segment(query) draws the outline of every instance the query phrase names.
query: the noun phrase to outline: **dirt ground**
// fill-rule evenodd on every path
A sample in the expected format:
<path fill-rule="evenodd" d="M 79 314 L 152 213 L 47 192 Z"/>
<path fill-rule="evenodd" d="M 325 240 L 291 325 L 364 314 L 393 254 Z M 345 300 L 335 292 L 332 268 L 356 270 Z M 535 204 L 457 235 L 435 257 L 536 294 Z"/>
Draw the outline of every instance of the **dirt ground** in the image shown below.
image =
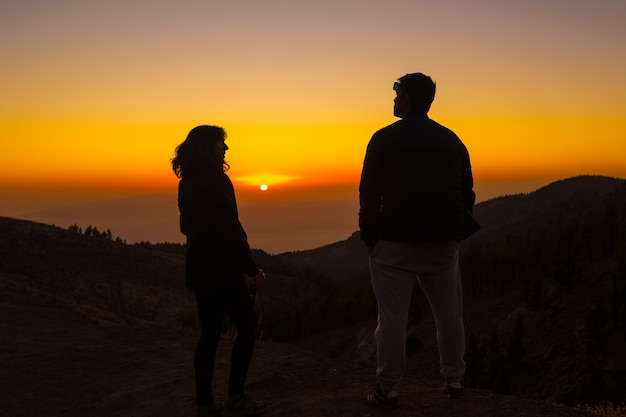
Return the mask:
<path fill-rule="evenodd" d="M 80 416 L 181 417 L 195 415 L 192 357 L 197 334 L 163 329 L 101 326 L 78 315 L 55 307 L 13 300 L 0 302 L 0 417 Z M 270 411 L 265 415 L 276 417 L 310 416 L 321 417 L 433 416 L 500 417 L 525 416 L 590 416 L 585 413 L 559 405 L 493 394 L 487 391 L 468 389 L 462 399 L 450 400 L 443 395 L 436 380 L 432 385 L 425 385 L 408 376 L 403 380 L 399 393 L 402 406 L 394 410 L 381 410 L 362 403 L 361 394 L 373 384 L 374 365 L 334 360 L 289 344 L 260 342 L 257 347 L 248 380 L 248 392 L 255 398 L 270 402 Z M 215 383 L 216 393 L 224 397 L 231 340 L 223 340 L 220 345 Z"/>

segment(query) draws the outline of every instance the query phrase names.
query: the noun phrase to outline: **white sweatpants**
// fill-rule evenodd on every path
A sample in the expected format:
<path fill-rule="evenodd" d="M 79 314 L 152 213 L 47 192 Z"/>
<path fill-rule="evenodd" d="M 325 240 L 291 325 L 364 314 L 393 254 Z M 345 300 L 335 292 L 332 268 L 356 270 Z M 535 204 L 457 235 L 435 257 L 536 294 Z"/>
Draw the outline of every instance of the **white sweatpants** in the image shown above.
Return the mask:
<path fill-rule="evenodd" d="M 465 338 L 462 314 L 463 306 L 462 286 L 459 268 L 459 244 L 455 241 L 433 242 L 396 242 L 379 240 L 370 254 L 370 267 L 373 290 L 378 303 L 378 324 L 374 334 L 377 344 L 377 379 L 383 391 L 395 390 L 406 366 L 406 357 L 405 346 L 407 322 L 412 290 L 417 280 L 430 304 L 436 327 L 441 369 L 441 373 L 449 380 L 456 380 L 465 374 Z"/>

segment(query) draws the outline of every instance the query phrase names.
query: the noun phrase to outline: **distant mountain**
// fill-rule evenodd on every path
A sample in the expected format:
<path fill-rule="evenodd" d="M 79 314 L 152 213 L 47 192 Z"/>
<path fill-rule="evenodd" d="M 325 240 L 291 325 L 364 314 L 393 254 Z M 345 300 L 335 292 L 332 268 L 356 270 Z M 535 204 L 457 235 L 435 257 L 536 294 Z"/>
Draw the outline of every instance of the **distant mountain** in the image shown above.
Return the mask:
<path fill-rule="evenodd" d="M 28 221 L 0 217 L 0 289 L 2 295 L 33 300 L 59 306 L 67 310 L 77 312 L 94 321 L 105 324 L 133 324 L 175 327 L 184 327 L 184 322 L 194 317 L 195 307 L 190 296 L 183 283 L 184 260 L 182 256 L 138 246 L 133 246 L 100 237 L 89 236 L 57 227 Z"/>
<path fill-rule="evenodd" d="M 361 279 L 369 274 L 368 255 L 364 244 L 360 237 L 359 232 L 354 232 L 348 239 L 323 246 L 319 248 L 304 251 L 290 252 L 275 255 L 276 258 L 296 269 L 308 269 L 324 276 L 329 277 L 338 281 L 351 281 L 357 279 Z"/>
<path fill-rule="evenodd" d="M 533 192 L 500 197 L 477 204 L 474 210 L 474 216 L 481 225 L 481 229 L 469 240 L 502 239 L 502 234 L 516 231 L 521 232 L 558 214 L 565 210 L 570 210 L 579 207 L 592 207 L 602 197 L 615 191 L 626 184 L 626 180 L 601 176 L 579 176 L 554 182 Z M 369 273 L 367 252 L 358 232 L 354 232 L 350 237 L 345 240 L 309 250 L 283 253 L 275 256 L 288 264 L 300 268 L 309 268 L 324 275 L 340 281 L 353 279 Z"/>
<path fill-rule="evenodd" d="M 26 219 L 49 224 L 54 224 L 66 228 L 72 224 L 76 224 L 82 227 L 92 226 L 102 230 L 110 229 L 114 235 L 130 243 L 144 241 L 155 242 L 184 242 L 184 237 L 180 232 L 178 226 L 178 211 L 176 195 L 170 194 L 150 194 L 100 201 L 88 202 L 26 213 L 21 217 Z"/>
<path fill-rule="evenodd" d="M 527 194 L 518 194 L 496 198 L 476 205 L 474 213 L 482 228 L 477 237 L 488 234 L 515 229 L 519 227 L 524 228 L 541 221 L 558 212 L 582 206 L 592 207 L 603 196 L 615 192 L 618 187 L 623 187 L 626 180 L 622 179 L 600 176 L 579 176 L 554 182 Z"/>

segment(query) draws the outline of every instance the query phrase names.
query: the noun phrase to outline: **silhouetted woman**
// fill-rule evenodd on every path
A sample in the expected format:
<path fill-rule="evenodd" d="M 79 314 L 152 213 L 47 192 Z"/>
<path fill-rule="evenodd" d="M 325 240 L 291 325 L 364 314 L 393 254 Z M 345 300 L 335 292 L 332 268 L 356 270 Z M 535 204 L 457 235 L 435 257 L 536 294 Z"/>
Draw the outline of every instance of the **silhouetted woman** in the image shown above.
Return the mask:
<path fill-rule="evenodd" d="M 198 416 L 206 417 L 215 415 L 232 416 L 255 416 L 267 411 L 267 403 L 252 400 L 245 394 L 244 386 L 255 343 L 257 323 L 254 307 L 245 279 L 245 275 L 252 277 L 259 288 L 265 280 L 265 274 L 253 261 L 246 234 L 239 220 L 233 185 L 226 173 L 229 167 L 224 158 L 228 147 L 225 143 L 226 133 L 221 127 L 202 125 L 192 129 L 184 142 L 177 147 L 175 156 L 172 160 L 172 168 L 180 180 L 178 190 L 178 204 L 180 212 L 180 229 L 187 239 L 185 278 L 188 289 L 195 292 L 201 332 L 194 359 Z M 224 313 L 228 314 L 237 329 L 237 335 L 232 348 L 228 393 L 228 398 L 223 405 L 214 398 L 212 388 L 217 346 L 221 335 Z"/>

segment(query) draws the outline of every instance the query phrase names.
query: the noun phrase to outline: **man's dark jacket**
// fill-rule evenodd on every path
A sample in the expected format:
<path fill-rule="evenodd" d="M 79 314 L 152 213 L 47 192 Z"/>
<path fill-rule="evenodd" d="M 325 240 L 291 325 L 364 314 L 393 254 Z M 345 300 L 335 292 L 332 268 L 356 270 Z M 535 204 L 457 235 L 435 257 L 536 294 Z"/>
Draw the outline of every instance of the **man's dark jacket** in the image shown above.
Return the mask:
<path fill-rule="evenodd" d="M 242 278 L 242 272 L 254 277 L 259 270 L 252 257 L 246 234 L 238 218 L 238 211 L 232 182 L 224 172 L 206 172 L 183 178 L 179 183 L 178 194 L 178 204 L 180 212 L 180 230 L 187 238 L 186 267 L 185 276 L 188 289 L 196 291 L 218 288 Z"/>
<path fill-rule="evenodd" d="M 361 237 L 369 246 L 373 246 L 378 239 L 399 242 L 461 240 L 477 230 L 478 226 L 471 215 L 475 199 L 470 161 L 467 149 L 455 133 L 422 114 L 409 114 L 402 119 L 376 132 L 368 144 L 361 177 L 359 222 Z"/>

